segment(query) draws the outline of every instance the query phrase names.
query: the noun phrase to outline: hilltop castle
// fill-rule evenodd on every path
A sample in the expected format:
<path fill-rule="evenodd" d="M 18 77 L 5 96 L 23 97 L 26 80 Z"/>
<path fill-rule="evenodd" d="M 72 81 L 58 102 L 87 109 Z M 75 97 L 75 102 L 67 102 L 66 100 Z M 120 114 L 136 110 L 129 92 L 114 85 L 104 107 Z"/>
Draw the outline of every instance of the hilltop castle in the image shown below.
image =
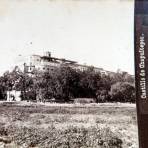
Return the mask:
<path fill-rule="evenodd" d="M 68 66 L 72 68 L 73 69 L 83 71 L 87 70 L 87 69 L 92 66 L 89 66 L 84 64 L 80 64 L 75 61 L 64 59 L 62 58 L 52 57 L 50 52 L 46 52 L 42 55 L 35 55 L 35 54 L 30 56 L 28 61 L 25 64 L 24 62 L 24 66 L 25 72 L 29 73 L 33 73 L 34 70 L 43 71 L 52 71 L 55 67 L 59 67 L 63 64 Z M 102 76 L 103 75 L 114 74 L 114 72 L 107 71 L 102 68 L 94 67 L 94 71 L 96 72 L 100 72 Z"/>

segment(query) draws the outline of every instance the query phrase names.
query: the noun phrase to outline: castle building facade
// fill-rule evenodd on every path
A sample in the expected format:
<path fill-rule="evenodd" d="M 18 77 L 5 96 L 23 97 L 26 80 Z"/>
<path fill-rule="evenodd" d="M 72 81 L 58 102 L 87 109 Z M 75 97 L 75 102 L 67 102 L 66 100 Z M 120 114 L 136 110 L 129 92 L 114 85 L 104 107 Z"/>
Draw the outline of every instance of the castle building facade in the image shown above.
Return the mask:
<path fill-rule="evenodd" d="M 92 66 L 89 66 L 77 63 L 76 61 L 69 60 L 61 58 L 52 57 L 50 52 L 45 52 L 44 55 L 35 55 L 35 54 L 30 56 L 28 61 L 25 63 L 24 64 L 24 68 L 27 73 L 33 73 L 34 70 L 41 71 L 52 71 L 55 67 L 57 68 L 61 66 L 63 64 L 68 66 L 72 68 L 73 69 L 82 71 L 86 71 L 87 69 L 91 67 Z M 93 67 L 95 72 L 99 72 L 103 75 L 107 75 L 109 73 L 102 68 L 94 67 Z"/>

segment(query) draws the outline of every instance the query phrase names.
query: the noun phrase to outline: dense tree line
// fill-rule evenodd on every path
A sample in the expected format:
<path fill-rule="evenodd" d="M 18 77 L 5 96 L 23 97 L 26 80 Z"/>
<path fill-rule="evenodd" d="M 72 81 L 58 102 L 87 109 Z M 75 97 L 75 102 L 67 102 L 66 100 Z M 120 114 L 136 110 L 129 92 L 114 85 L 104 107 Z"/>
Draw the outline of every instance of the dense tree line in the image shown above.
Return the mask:
<path fill-rule="evenodd" d="M 77 98 L 93 98 L 97 102 L 135 102 L 135 95 L 134 78 L 127 73 L 122 71 L 122 73 L 118 72 L 113 75 L 101 75 L 101 73 L 95 71 L 93 67 L 91 67 L 84 71 L 75 70 L 63 64 L 61 67 L 53 69 L 52 71 L 48 71 L 44 72 L 34 71 L 34 74 L 30 76 L 26 73 L 22 72 L 16 67 L 13 71 L 4 73 L 0 78 L 0 98 L 5 100 L 6 96 L 6 91 L 15 89 L 16 90 L 20 90 L 22 95 L 21 94 L 22 99 L 27 100 L 49 101 L 54 100 L 58 102 L 67 102 L 75 100 Z"/>

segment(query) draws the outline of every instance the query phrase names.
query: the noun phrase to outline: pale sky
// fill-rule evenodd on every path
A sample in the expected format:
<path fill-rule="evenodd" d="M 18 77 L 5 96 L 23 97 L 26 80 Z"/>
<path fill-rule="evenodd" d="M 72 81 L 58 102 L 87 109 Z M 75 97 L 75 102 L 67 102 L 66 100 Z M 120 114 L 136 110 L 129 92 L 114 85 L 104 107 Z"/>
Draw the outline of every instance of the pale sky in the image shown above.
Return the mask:
<path fill-rule="evenodd" d="M 0 0 L 0 74 L 17 64 L 18 60 L 18 55 L 25 57 L 31 54 L 39 54 L 45 51 L 51 51 L 52 55 L 56 57 L 69 59 L 77 61 L 82 64 L 92 65 L 103 68 L 106 70 L 115 71 L 119 68 L 124 71 L 134 74 L 134 0 Z"/>

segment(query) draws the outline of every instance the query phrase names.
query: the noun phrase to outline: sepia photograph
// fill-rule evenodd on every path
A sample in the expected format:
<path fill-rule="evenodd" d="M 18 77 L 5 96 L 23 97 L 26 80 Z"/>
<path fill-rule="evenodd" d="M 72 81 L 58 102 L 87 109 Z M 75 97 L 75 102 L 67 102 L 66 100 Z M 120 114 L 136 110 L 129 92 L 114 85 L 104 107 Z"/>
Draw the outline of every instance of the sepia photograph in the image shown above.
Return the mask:
<path fill-rule="evenodd" d="M 138 132 L 136 102 L 135 79 L 134 52 L 134 0 L 12 0 L 0 0 L 0 148 L 138 148 Z"/>

